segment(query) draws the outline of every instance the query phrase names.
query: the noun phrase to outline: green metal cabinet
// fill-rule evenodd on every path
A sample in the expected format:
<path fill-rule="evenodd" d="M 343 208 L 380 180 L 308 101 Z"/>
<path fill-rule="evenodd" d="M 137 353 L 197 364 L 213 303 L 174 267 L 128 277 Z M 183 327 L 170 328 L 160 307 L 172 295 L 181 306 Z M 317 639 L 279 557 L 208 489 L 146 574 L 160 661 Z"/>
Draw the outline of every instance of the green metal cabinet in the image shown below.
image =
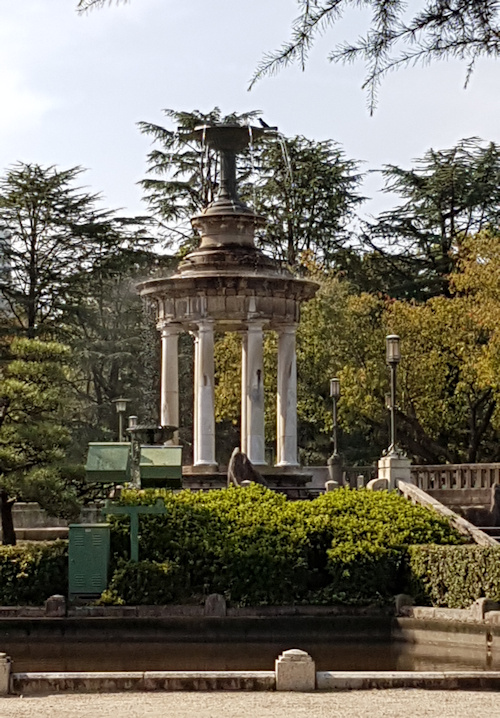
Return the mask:
<path fill-rule="evenodd" d="M 124 483 L 130 481 L 131 445 L 129 442 L 91 442 L 88 446 L 87 462 L 85 468 L 87 481 L 110 483 Z"/>
<path fill-rule="evenodd" d="M 110 552 L 110 523 L 100 523 L 98 524 L 70 524 L 69 529 L 69 597 L 84 596 L 88 597 L 98 596 L 106 589 L 108 581 L 108 571 Z"/>
<path fill-rule="evenodd" d="M 174 488 L 182 488 L 182 447 L 178 446 L 142 445 L 140 451 L 140 468 L 141 488 L 161 488 L 165 487 Z"/>

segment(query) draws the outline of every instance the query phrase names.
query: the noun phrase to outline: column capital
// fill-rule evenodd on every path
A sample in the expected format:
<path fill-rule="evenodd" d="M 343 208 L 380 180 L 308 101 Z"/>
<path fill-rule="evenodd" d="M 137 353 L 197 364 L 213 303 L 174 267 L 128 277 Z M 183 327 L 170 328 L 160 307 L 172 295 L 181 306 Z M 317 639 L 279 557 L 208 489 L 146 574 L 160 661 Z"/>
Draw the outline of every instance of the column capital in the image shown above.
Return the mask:
<path fill-rule="evenodd" d="M 280 324 L 275 327 L 275 331 L 279 334 L 295 334 L 299 325 L 296 323 L 288 323 L 286 324 Z"/>
<path fill-rule="evenodd" d="M 246 331 L 263 331 L 263 328 L 266 322 L 265 321 L 260 319 L 256 319 L 256 320 L 251 319 L 246 321 Z"/>
<path fill-rule="evenodd" d="M 205 318 L 196 322 L 198 330 L 198 332 L 204 332 L 213 331 L 214 329 L 215 322 L 213 319 L 209 318 Z"/>
<path fill-rule="evenodd" d="M 160 320 L 156 326 L 158 331 L 161 333 L 162 337 L 171 336 L 179 333 L 183 330 L 181 325 L 170 322 L 164 320 Z"/>

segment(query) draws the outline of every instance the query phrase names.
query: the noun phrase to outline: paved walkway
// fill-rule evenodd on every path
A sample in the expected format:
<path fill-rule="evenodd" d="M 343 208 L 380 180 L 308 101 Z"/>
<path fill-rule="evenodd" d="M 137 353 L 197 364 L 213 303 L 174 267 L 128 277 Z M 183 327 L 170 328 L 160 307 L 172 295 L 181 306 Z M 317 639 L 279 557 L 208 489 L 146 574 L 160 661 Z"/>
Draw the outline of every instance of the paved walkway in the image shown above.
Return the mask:
<path fill-rule="evenodd" d="M 23 698 L 17 697 L 0 698 L 0 718 L 145 718 L 362 718 L 366 716 L 373 718 L 488 718 L 500 715 L 498 693 L 481 692 L 405 690 L 395 690 L 305 694 L 299 693 L 148 693 L 85 695 L 59 695 Z"/>

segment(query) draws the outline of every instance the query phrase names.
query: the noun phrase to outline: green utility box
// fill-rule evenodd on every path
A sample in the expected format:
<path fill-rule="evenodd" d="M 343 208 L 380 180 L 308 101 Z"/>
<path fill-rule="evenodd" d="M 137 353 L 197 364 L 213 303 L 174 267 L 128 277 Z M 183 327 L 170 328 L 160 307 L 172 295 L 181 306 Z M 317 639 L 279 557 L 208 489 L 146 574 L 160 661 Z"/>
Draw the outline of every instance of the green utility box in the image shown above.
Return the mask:
<path fill-rule="evenodd" d="M 69 524 L 69 599 L 79 596 L 86 597 L 97 597 L 106 589 L 108 581 L 108 570 L 110 554 L 110 523 L 101 523 L 97 524 Z"/>
<path fill-rule="evenodd" d="M 155 446 L 141 446 L 140 461 L 140 468 L 141 488 L 182 488 L 182 447 L 178 446 Z"/>
<path fill-rule="evenodd" d="M 87 462 L 85 467 L 87 480 L 92 482 L 115 483 L 124 483 L 130 481 L 131 445 L 129 442 L 109 442 L 103 443 L 91 442 L 88 446 Z"/>

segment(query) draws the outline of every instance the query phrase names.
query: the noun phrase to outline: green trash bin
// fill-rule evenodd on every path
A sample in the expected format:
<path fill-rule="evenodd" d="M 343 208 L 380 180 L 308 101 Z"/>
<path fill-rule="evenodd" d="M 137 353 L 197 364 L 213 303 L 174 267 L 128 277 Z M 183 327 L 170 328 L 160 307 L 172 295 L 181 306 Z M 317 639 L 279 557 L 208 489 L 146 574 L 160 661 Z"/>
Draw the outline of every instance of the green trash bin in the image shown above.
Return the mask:
<path fill-rule="evenodd" d="M 110 523 L 99 523 L 97 524 L 69 524 L 69 598 L 83 597 L 88 598 L 97 597 L 106 589 L 108 582 L 108 572 L 110 553 Z"/>

